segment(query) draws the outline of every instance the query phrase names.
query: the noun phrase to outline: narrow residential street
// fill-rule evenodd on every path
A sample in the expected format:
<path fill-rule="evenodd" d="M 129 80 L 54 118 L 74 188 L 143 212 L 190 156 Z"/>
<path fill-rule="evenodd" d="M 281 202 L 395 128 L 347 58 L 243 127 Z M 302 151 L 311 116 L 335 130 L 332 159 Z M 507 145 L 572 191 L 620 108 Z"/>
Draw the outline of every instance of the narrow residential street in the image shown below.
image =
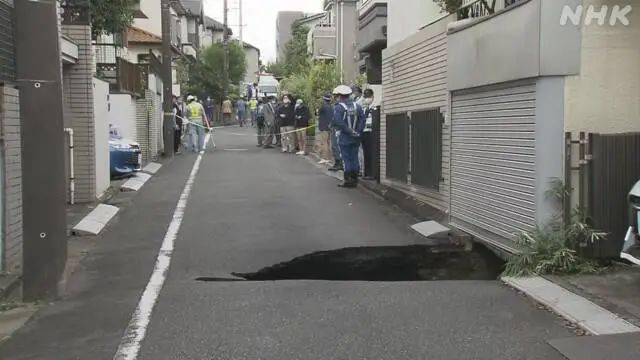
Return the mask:
<path fill-rule="evenodd" d="M 256 148 L 252 129 L 227 128 L 216 132 L 217 150 L 203 156 L 175 244 L 168 273 L 140 347 L 139 359 L 270 359 L 563 359 L 546 341 L 576 336 L 558 318 L 496 280 L 367 282 L 363 281 L 237 281 L 230 273 L 249 273 L 314 252 L 356 247 L 404 246 L 430 243 L 408 228 L 416 220 L 364 190 L 337 189 L 335 179 L 327 176 L 306 158 Z M 122 338 L 152 273 L 162 242 L 197 156 L 185 153 L 167 164 L 131 201 L 118 204 L 124 209 L 99 238 L 97 248 L 84 259 L 71 279 L 64 298 L 46 307 L 0 348 L 0 359 L 112 359 L 121 344 L 132 340 Z"/>

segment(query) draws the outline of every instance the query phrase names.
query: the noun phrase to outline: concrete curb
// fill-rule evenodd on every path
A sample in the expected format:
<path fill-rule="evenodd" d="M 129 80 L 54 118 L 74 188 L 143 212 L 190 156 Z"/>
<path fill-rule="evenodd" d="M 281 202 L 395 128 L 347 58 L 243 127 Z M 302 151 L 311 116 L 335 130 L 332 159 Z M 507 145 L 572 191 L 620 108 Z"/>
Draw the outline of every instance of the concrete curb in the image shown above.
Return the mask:
<path fill-rule="evenodd" d="M 623 319 L 615 314 L 584 298 L 575 294 L 556 284 L 548 280 L 538 276 L 522 278 L 504 277 L 501 280 L 508 285 L 517 289 L 523 292 L 528 296 L 546 306 L 559 315 L 574 323 L 584 330 L 594 335 L 607 335 L 636 332 L 640 332 L 639 328 Z"/>
<path fill-rule="evenodd" d="M 153 175 L 155 174 L 161 169 L 162 165 L 162 164 L 152 162 L 145 166 L 142 171 Z"/>
<path fill-rule="evenodd" d="M 125 192 L 132 191 L 139 191 L 144 185 L 152 176 L 152 175 L 141 172 L 138 172 L 131 178 L 124 183 L 121 187 L 121 191 Z"/>
<path fill-rule="evenodd" d="M 120 209 L 112 205 L 100 204 L 98 206 L 80 221 L 72 230 L 75 235 L 98 235 L 109 222 L 118 212 Z"/>

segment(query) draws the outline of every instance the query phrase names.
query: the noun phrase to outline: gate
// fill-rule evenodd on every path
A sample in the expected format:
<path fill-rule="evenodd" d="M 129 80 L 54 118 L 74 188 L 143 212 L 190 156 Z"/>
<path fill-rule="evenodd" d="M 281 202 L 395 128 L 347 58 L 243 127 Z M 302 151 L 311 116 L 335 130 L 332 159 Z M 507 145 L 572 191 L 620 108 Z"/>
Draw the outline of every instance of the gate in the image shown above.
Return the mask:
<path fill-rule="evenodd" d="M 407 183 L 408 179 L 409 153 L 409 119 L 405 113 L 386 115 L 386 121 L 387 130 L 386 137 L 386 149 L 387 147 L 386 160 L 387 167 L 386 174 L 387 178 L 396 180 Z"/>
<path fill-rule="evenodd" d="M 373 177 L 379 182 L 381 178 L 380 170 L 381 150 L 380 144 L 381 124 L 381 112 L 379 106 L 372 109 L 371 113 L 372 117 L 372 122 L 373 144 L 371 151 L 372 151 L 372 169 Z"/>
<path fill-rule="evenodd" d="M 629 226 L 628 201 L 627 196 L 633 185 L 640 180 L 640 133 L 631 133 L 627 134 L 591 134 L 589 142 L 592 154 L 592 159 L 587 176 L 589 182 L 588 187 L 588 194 L 586 207 L 595 229 L 609 233 L 606 240 L 594 244 L 590 250 L 592 256 L 603 258 L 618 257 L 622 248 L 626 232 Z"/>
<path fill-rule="evenodd" d="M 439 109 L 425 111 L 413 112 L 411 116 L 411 183 L 435 190 L 439 190 L 439 184 L 442 177 L 442 126 L 444 119 Z"/>

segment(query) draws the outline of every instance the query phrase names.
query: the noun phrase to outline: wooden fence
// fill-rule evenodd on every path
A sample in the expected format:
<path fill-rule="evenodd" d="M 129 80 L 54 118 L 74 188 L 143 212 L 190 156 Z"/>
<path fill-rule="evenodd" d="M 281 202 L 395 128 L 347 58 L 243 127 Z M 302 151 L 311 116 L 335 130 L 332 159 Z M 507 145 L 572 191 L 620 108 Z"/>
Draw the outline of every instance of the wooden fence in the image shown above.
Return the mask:
<path fill-rule="evenodd" d="M 588 191 L 586 196 L 587 210 L 595 228 L 608 233 L 607 240 L 593 246 L 592 255 L 596 257 L 618 257 L 623 244 L 625 234 L 629 226 L 628 207 L 628 193 L 636 182 L 640 180 L 640 133 L 630 133 L 626 134 L 591 134 L 588 138 L 588 142 L 591 153 L 590 165 L 587 175 L 587 185 Z"/>

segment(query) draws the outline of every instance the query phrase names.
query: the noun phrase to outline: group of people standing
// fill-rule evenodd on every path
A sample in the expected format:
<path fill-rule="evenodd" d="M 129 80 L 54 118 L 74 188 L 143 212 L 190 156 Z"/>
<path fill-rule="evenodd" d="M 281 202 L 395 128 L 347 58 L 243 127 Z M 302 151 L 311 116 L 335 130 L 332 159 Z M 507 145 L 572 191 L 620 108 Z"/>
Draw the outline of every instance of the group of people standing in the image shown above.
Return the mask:
<path fill-rule="evenodd" d="M 373 144 L 372 129 L 373 91 L 367 88 L 364 92 L 357 86 L 340 85 L 331 93 L 326 93 L 322 99 L 322 104 L 317 112 L 318 121 L 316 134 L 320 163 L 325 164 L 332 163 L 329 159 L 333 157 L 333 163 L 329 170 L 334 171 L 344 170 L 344 181 L 341 186 L 350 188 L 357 186 L 359 177 L 371 178 L 372 170 L 371 148 Z M 237 118 L 240 126 L 246 126 L 247 113 L 251 121 L 251 126 L 257 128 L 257 146 L 267 149 L 277 146 L 284 153 L 307 154 L 307 131 L 310 127 L 311 115 L 309 108 L 302 99 L 296 99 L 290 94 L 283 94 L 279 103 L 275 97 L 261 99 L 251 98 L 247 100 L 241 97 L 236 104 Z M 211 119 L 213 115 L 207 111 L 207 102 L 201 103 L 194 96 L 188 95 L 186 107 L 182 105 L 174 98 L 174 114 L 176 115 L 175 152 L 179 154 L 184 120 L 188 120 L 186 148 L 194 152 L 199 152 L 205 149 L 204 139 L 206 131 L 212 127 Z M 228 99 L 222 104 L 223 115 L 227 114 L 224 107 L 232 107 L 231 103 Z"/>
<path fill-rule="evenodd" d="M 320 163 L 327 164 L 332 161 L 328 160 L 333 157 L 333 164 L 328 170 L 335 171 L 344 170 L 344 181 L 341 186 L 350 188 L 357 186 L 359 176 L 370 178 L 372 171 L 371 146 L 373 146 L 372 129 L 372 107 L 374 92 L 368 88 L 363 94 L 360 88 L 341 85 L 332 92 L 324 95 L 318 113 L 318 127 L 316 133 Z M 306 154 L 306 133 L 310 126 L 311 114 L 309 109 L 302 99 L 295 100 L 291 94 L 284 94 L 279 102 L 273 97 L 258 105 L 258 146 L 266 148 L 280 147 L 283 153 Z M 364 166 L 364 175 L 360 172 Z"/>
<path fill-rule="evenodd" d="M 311 116 L 309 108 L 301 98 L 294 101 L 294 97 L 289 94 L 284 94 L 279 104 L 275 97 L 268 97 L 265 102 L 260 101 L 258 105 L 257 117 L 258 139 L 258 146 L 266 148 L 274 148 L 274 145 L 279 147 L 283 153 L 295 153 L 298 155 L 306 155 L 306 132 L 309 127 Z"/>

